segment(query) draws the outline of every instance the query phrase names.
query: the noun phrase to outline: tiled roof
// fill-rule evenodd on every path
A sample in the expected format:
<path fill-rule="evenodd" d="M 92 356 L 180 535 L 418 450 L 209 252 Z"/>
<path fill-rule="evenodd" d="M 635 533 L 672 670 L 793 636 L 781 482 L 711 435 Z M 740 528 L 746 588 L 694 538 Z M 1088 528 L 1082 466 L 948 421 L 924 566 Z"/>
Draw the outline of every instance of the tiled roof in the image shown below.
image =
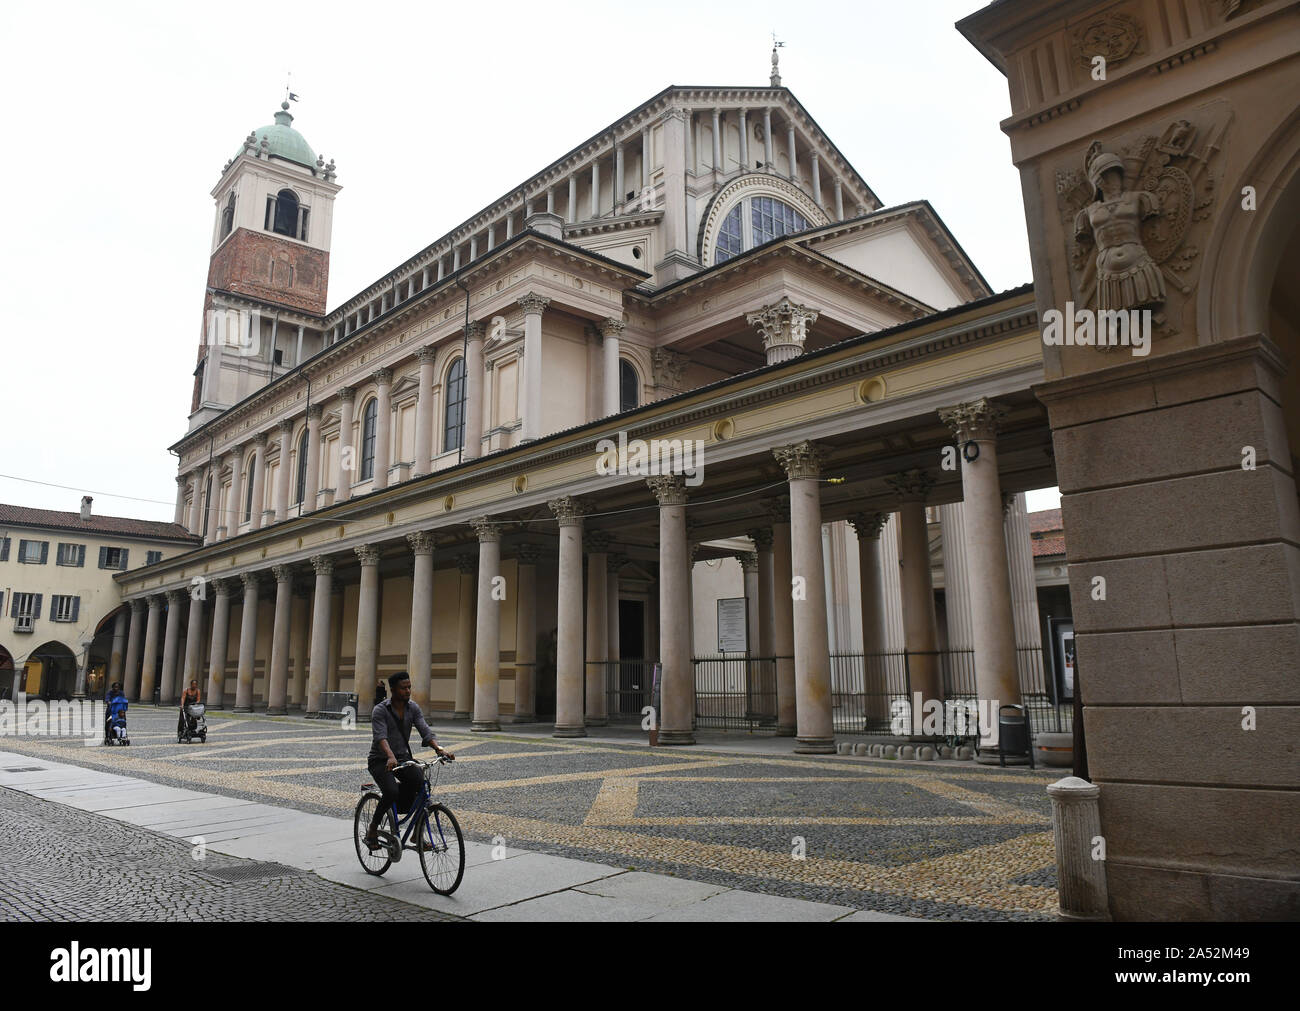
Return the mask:
<path fill-rule="evenodd" d="M 1031 540 L 1033 554 L 1035 558 L 1044 557 L 1063 556 L 1066 552 L 1064 535 L 1056 534 L 1035 538 Z"/>
<path fill-rule="evenodd" d="M 1042 533 L 1063 530 L 1061 509 L 1057 508 L 1029 513 L 1028 517 L 1031 533 Z"/>
<path fill-rule="evenodd" d="M 95 515 L 88 521 L 82 521 L 79 512 L 67 512 L 0 504 L 0 525 L 29 526 L 131 536 L 145 538 L 201 543 L 201 538 L 190 535 L 186 528 L 178 524 L 123 517 Z"/>

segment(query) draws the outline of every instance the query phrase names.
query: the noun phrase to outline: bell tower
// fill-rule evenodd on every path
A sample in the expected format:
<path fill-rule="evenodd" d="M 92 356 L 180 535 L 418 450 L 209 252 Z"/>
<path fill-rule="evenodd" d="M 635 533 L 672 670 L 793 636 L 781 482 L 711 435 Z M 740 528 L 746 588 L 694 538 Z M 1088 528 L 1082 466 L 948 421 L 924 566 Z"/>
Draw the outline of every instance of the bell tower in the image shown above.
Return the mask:
<path fill-rule="evenodd" d="M 341 188 L 335 181 L 335 163 L 317 155 L 294 125 L 287 99 L 274 114 L 274 123 L 251 130 L 213 188 L 214 218 L 203 322 L 189 423 L 192 429 L 297 364 L 318 347 L 320 320 L 326 308 L 333 201 Z M 284 331 L 300 336 L 287 344 Z"/>

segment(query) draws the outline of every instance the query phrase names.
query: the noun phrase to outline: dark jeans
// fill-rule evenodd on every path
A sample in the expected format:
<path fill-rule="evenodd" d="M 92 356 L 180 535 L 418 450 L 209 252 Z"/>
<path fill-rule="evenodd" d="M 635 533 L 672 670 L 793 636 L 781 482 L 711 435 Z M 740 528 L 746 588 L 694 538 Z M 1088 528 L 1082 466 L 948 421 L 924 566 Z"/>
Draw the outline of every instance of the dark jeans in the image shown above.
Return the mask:
<path fill-rule="evenodd" d="M 423 772 L 419 767 L 413 767 L 392 772 L 387 769 L 385 761 L 381 760 L 368 765 L 368 770 L 382 794 L 382 800 L 373 817 L 370 827 L 370 833 L 376 832 L 382 821 L 395 801 L 400 815 L 408 811 L 421 786 L 423 779 Z"/>

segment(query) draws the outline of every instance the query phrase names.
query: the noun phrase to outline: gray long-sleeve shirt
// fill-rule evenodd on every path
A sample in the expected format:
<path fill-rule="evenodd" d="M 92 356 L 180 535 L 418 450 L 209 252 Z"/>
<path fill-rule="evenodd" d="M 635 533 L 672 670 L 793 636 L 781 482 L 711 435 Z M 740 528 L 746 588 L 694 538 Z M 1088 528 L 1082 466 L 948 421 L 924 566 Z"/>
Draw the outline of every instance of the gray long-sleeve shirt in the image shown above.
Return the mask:
<path fill-rule="evenodd" d="M 409 745 L 409 735 L 413 726 L 419 731 L 422 743 L 427 744 L 436 740 L 436 736 L 426 722 L 418 705 L 412 701 L 407 702 L 401 720 L 393 709 L 391 699 L 386 699 L 375 706 L 372 713 L 372 745 L 368 757 L 368 764 L 378 761 L 385 761 L 387 757 L 384 753 L 380 742 L 386 738 L 394 755 L 399 762 L 408 760 L 412 757 Z"/>

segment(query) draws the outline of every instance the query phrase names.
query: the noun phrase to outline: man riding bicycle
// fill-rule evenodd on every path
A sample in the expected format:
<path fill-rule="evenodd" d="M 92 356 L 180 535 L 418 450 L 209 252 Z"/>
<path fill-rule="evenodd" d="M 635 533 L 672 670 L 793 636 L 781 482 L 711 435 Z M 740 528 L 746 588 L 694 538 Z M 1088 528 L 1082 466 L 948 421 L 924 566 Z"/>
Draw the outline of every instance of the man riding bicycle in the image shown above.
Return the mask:
<path fill-rule="evenodd" d="M 411 760 L 409 737 L 412 727 L 418 730 L 423 744 L 433 748 L 438 755 L 454 760 L 454 755 L 437 746 L 435 733 L 429 728 L 418 705 L 411 701 L 411 681 L 407 672 L 398 672 L 387 679 L 392 693 L 389 698 L 376 704 L 372 713 L 372 745 L 368 757 L 368 770 L 382 793 L 382 803 L 377 807 L 364 841 L 373 850 L 380 846 L 377 833 L 380 824 L 394 803 L 398 804 L 399 813 L 407 809 L 422 784 L 422 772 L 417 766 L 394 771 L 400 763 Z"/>

